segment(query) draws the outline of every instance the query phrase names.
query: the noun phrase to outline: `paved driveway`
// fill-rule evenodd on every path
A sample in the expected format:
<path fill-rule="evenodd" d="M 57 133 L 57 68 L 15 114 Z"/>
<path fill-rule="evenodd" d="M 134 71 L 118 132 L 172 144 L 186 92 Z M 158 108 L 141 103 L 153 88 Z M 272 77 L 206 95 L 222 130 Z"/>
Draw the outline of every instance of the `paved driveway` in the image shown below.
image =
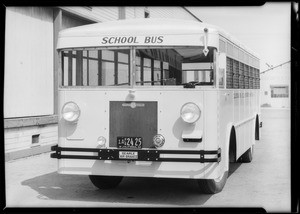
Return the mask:
<path fill-rule="evenodd" d="M 214 195 L 205 195 L 198 192 L 196 184 L 194 180 L 138 178 L 124 178 L 118 188 L 111 190 L 98 190 L 92 185 L 87 176 L 69 175 L 60 175 L 56 173 L 57 160 L 49 158 L 49 153 L 11 161 L 5 163 L 6 177 L 6 198 L 8 207 L 130 207 L 233 207 L 262 207 L 271 212 L 279 211 L 286 212 L 290 211 L 290 119 L 290 110 L 269 110 L 263 109 L 263 127 L 261 131 L 261 140 L 256 143 L 253 163 L 236 163 L 232 165 L 232 171 L 222 192 Z"/>

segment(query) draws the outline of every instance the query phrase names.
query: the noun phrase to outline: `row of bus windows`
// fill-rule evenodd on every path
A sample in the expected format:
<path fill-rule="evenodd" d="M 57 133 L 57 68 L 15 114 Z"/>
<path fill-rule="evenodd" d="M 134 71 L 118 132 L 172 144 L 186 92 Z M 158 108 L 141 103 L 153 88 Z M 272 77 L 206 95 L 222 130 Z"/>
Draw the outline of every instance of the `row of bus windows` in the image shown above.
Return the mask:
<path fill-rule="evenodd" d="M 221 38 L 219 41 L 219 47 L 221 52 L 225 52 L 230 58 L 234 58 L 239 60 L 238 61 L 254 67 L 259 67 L 259 59 L 246 52 L 246 51 L 234 45 L 228 41 L 223 41 Z"/>
<path fill-rule="evenodd" d="M 92 50 L 88 51 L 62 51 L 62 86 L 87 86 L 110 85 L 119 85 L 128 84 L 129 80 L 129 72 L 130 68 L 129 57 L 129 50 L 112 51 L 100 50 Z M 117 70 L 119 72 L 114 72 Z"/>
<path fill-rule="evenodd" d="M 259 89 L 260 87 L 260 78 L 259 69 L 250 66 L 240 62 L 231 58 L 227 57 L 227 69 L 226 73 L 227 77 L 226 78 L 226 82 L 227 88 L 233 88 L 238 89 L 236 88 L 245 89 Z"/>
<path fill-rule="evenodd" d="M 83 51 L 62 51 L 62 86 L 115 86 L 130 85 L 130 50 L 87 50 Z M 136 58 L 136 85 L 152 85 L 173 84 L 177 84 L 174 81 L 174 71 L 169 67 L 169 63 L 145 57 L 143 54 L 138 51 Z"/>
<path fill-rule="evenodd" d="M 140 86 L 163 85 L 180 85 L 192 81 L 213 83 L 212 76 L 212 56 L 213 50 L 205 57 L 199 47 L 178 47 L 171 49 L 137 49 L 135 60 L 136 68 L 134 80 L 136 85 Z M 122 86 L 130 85 L 130 72 L 131 62 L 129 49 L 120 49 L 116 50 L 88 50 L 66 51 L 62 51 L 62 86 Z"/>
<path fill-rule="evenodd" d="M 192 61 L 185 56 L 191 55 L 192 52 L 199 53 L 191 50 L 171 50 L 141 49 L 136 51 L 136 74 L 135 79 L 136 85 L 143 85 L 147 86 L 156 85 L 180 85 L 189 82 L 202 82 L 213 85 L 213 72 L 211 60 L 202 58 Z M 115 86 L 130 85 L 130 50 L 94 50 L 62 51 L 62 86 Z M 250 66 L 228 57 L 227 62 L 226 82 L 227 88 L 259 88 L 259 69 Z M 181 52 L 180 56 L 177 52 Z"/>

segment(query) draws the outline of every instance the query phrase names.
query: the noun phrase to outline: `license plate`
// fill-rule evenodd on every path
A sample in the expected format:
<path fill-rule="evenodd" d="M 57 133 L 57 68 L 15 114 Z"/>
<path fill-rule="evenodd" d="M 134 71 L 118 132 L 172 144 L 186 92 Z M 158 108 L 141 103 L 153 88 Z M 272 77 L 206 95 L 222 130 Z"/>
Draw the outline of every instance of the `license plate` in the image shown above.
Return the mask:
<path fill-rule="evenodd" d="M 119 151 L 119 159 L 138 159 L 138 152 L 128 151 Z"/>
<path fill-rule="evenodd" d="M 141 149 L 142 147 L 142 137 L 117 137 L 117 147 L 120 148 L 128 148 Z"/>

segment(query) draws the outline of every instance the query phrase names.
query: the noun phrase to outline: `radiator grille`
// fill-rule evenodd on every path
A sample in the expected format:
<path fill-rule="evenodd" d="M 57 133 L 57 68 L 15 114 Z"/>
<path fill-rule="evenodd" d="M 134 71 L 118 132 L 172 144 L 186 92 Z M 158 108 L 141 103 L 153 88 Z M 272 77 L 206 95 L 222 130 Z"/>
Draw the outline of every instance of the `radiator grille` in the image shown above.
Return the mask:
<path fill-rule="evenodd" d="M 109 126 L 109 134 L 110 138 L 109 147 L 117 147 L 117 137 L 143 137 L 143 148 L 149 148 L 153 146 L 152 139 L 157 133 L 157 102 L 134 102 L 114 101 L 110 101 Z"/>

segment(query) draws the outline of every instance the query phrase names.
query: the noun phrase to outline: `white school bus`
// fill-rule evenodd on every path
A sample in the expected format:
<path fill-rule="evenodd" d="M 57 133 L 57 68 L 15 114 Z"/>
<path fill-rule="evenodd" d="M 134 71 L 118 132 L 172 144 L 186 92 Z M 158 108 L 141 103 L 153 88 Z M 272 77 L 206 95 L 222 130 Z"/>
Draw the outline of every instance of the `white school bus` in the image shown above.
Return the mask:
<path fill-rule="evenodd" d="M 124 177 L 152 177 L 194 179 L 203 193 L 216 193 L 222 190 L 227 180 L 230 162 L 251 162 L 255 140 L 259 139 L 260 110 L 259 106 L 259 60 L 257 56 L 223 30 L 208 24 L 192 21 L 169 19 L 135 19 L 93 24 L 67 29 L 60 32 L 57 47 L 60 59 L 59 80 L 59 136 L 58 145 L 52 147 L 51 158 L 58 158 L 58 173 L 87 175 L 95 186 L 101 189 L 116 187 Z"/>

